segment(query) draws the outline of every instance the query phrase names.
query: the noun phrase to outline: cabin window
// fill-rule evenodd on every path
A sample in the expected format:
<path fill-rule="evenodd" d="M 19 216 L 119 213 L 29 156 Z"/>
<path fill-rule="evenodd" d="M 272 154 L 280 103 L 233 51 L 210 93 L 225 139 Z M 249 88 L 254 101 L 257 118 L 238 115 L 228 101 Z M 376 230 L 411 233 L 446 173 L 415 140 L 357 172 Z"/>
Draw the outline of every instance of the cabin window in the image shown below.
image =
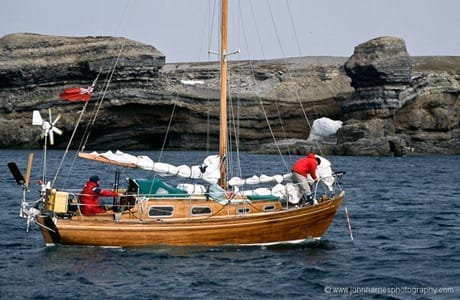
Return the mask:
<path fill-rule="evenodd" d="M 238 208 L 237 210 L 237 214 L 248 214 L 250 211 L 250 209 L 248 208 Z"/>
<path fill-rule="evenodd" d="M 211 208 L 209 207 L 193 207 L 191 211 L 192 215 L 202 215 L 211 214 Z"/>
<path fill-rule="evenodd" d="M 268 205 L 264 206 L 263 210 L 266 211 L 273 211 L 275 210 L 275 206 L 273 205 Z"/>
<path fill-rule="evenodd" d="M 149 217 L 165 217 L 170 216 L 172 215 L 174 211 L 174 207 L 172 206 L 151 206 L 149 210 Z"/>

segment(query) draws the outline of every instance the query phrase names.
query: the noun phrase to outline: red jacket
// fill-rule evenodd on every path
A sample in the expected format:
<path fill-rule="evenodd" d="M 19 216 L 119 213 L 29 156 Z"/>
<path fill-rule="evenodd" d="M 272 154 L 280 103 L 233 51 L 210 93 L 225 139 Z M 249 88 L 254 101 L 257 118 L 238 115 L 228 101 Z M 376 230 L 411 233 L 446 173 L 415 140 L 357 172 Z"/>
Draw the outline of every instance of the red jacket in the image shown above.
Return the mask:
<path fill-rule="evenodd" d="M 85 185 L 79 196 L 80 204 L 82 204 L 80 208 L 81 209 L 81 213 L 85 215 L 89 215 L 107 212 L 104 208 L 99 206 L 99 196 L 107 197 L 114 196 L 118 196 L 117 192 L 110 190 L 105 190 L 98 187 L 97 183 L 92 181 L 88 181 Z"/>
<path fill-rule="evenodd" d="M 317 178 L 316 171 L 317 167 L 317 163 L 315 155 L 313 153 L 309 153 L 306 157 L 300 159 L 295 162 L 292 168 L 292 171 L 307 177 L 309 173 L 313 179 L 316 180 Z"/>

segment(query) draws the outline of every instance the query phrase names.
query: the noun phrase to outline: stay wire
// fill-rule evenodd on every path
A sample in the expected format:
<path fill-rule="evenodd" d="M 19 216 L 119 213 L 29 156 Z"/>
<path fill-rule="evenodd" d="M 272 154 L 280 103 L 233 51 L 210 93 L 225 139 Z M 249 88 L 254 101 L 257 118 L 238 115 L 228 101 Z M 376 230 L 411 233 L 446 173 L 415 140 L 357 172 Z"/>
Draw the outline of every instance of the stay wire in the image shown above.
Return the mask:
<path fill-rule="evenodd" d="M 268 5 L 272 23 L 282 55 L 282 57 L 286 57 L 285 54 L 280 38 L 280 37 L 276 24 L 270 3 L 270 1 L 267 1 Z M 306 113 L 306 111 L 300 97 L 298 89 L 294 89 L 295 97 L 298 102 L 301 109 L 308 128 L 309 128 L 311 132 L 312 127 L 310 121 Z M 290 78 L 295 78 L 292 74 L 291 69 L 289 66 L 288 61 L 287 59 L 283 59 L 285 67 Z M 321 155 L 323 155 L 323 152 L 319 143 L 315 141 L 315 144 L 318 148 Z M 294 23 L 292 22 L 292 26 L 294 26 Z M 289 10 L 289 15 L 290 13 L 290 8 Z M 292 16 L 290 14 L 291 18 L 292 20 Z M 299 46 L 299 50 L 300 52 L 300 48 Z M 294 33 L 296 34 L 295 30 Z M 296 39 L 297 41 L 297 36 Z"/>
<path fill-rule="evenodd" d="M 288 10 L 290 20 L 291 24 L 295 39 L 298 50 L 298 52 L 299 56 L 302 56 L 302 53 L 298 37 L 294 20 L 292 16 L 292 12 L 289 4 L 289 0 L 286 0 L 286 6 Z"/>
<path fill-rule="evenodd" d="M 103 93 L 96 102 L 96 106 L 93 110 L 89 120 L 91 120 L 86 127 L 79 145 L 73 159 L 67 175 L 65 180 L 63 184 L 64 188 L 67 183 L 72 171 L 78 157 L 78 153 L 84 151 L 91 132 L 91 129 L 94 124 L 99 110 L 103 102 L 105 96 L 109 87 L 110 83 L 122 52 L 124 46 L 127 41 L 124 39 L 110 73 L 107 74 L 105 80 L 105 88 L 103 91 Z M 85 104 L 80 114 L 80 116 L 74 129 L 74 135 L 76 131 L 83 116 L 89 102 L 88 100 Z M 102 67 L 97 76 L 96 81 L 102 72 Z M 70 147 L 70 142 L 67 146 Z"/>
<path fill-rule="evenodd" d="M 257 22 L 255 22 L 254 25 L 254 29 L 255 29 L 258 40 L 260 47 L 262 55 L 262 58 L 265 59 L 265 56 L 263 44 L 261 38 L 261 36 Z M 254 12 L 254 8 L 251 0 L 249 0 L 249 4 L 251 11 L 253 21 L 254 20 L 256 20 L 256 16 Z"/>
<path fill-rule="evenodd" d="M 171 128 L 172 121 L 174 118 L 175 111 L 177 103 L 175 101 L 172 109 L 165 136 L 163 142 L 158 160 L 159 161 L 161 161 L 164 150 L 165 150 L 167 138 L 169 134 L 169 132 Z"/>
<path fill-rule="evenodd" d="M 97 109 L 93 109 L 90 119 L 91 120 L 86 127 L 84 132 L 83 137 L 79 145 L 78 150 L 84 151 L 91 132 L 91 129 L 95 122 L 98 113 L 101 106 L 103 102 L 113 76 L 115 70 L 123 50 L 126 43 L 126 39 L 123 39 L 120 49 L 111 69 L 111 71 L 106 76 L 104 81 L 105 83 L 105 89 L 103 89 L 103 93 L 101 97 L 95 102 L 100 104 L 96 105 Z M 127 19 L 127 14 L 130 8 L 133 7 L 134 0 L 129 0 L 126 4 L 124 8 L 120 23 L 119 22 L 118 27 L 123 27 L 122 23 Z M 100 73 L 103 71 L 101 69 Z"/>
<path fill-rule="evenodd" d="M 278 141 L 274 133 L 264 106 L 263 100 L 261 96 L 257 94 L 256 96 L 258 100 L 267 125 L 271 135 L 278 153 L 286 169 L 286 170 L 290 171 L 290 167 L 288 167 L 288 165 L 283 155 L 282 154 Z M 249 50 L 248 43 L 247 35 L 244 29 L 245 28 L 243 18 L 240 18 L 240 23 L 241 21 L 242 25 L 243 30 L 242 30 L 244 42 L 248 51 L 248 57 L 250 57 L 250 59 L 248 60 L 251 72 L 253 75 L 253 78 L 256 75 L 254 63 L 252 59 L 251 58 L 252 56 Z M 242 15 L 242 13 L 240 10 L 240 15 Z"/>
<path fill-rule="evenodd" d="M 85 103 L 82 109 L 79 114 L 79 117 L 75 125 L 70 139 L 67 145 L 64 153 L 57 169 L 54 177 L 52 181 L 51 186 L 54 186 L 63 164 L 68 153 L 72 142 L 75 136 L 77 130 L 88 105 L 89 101 L 85 101 Z M 96 85 L 98 79 L 100 75 L 102 70 L 100 70 L 93 82 L 91 86 L 94 89 Z M 73 168 L 68 169 L 71 171 L 72 169 Z M 64 186 L 61 188 L 65 188 L 65 184 Z M 64 182 L 67 183 L 67 180 Z"/>
<path fill-rule="evenodd" d="M 98 113 L 108 89 L 116 67 L 126 42 L 126 39 L 123 39 L 123 42 L 112 69 L 111 73 L 107 75 L 104 81 L 106 82 L 106 87 L 104 90 L 103 95 L 95 102 L 99 104 L 96 111 L 93 110 L 92 117 L 89 118 L 93 121 L 89 122 L 85 129 L 82 140 L 81 140 L 73 159 L 71 166 L 67 169 L 69 170 L 64 182 L 63 187 L 64 189 L 69 178 L 78 156 L 79 150 L 84 151 L 85 147 L 90 135 L 91 129 L 95 122 Z M 58 168 L 51 184 L 54 185 L 56 181 L 61 169 L 66 156 L 67 155 L 77 130 L 86 111 L 89 101 L 86 101 L 84 106 L 80 112 L 80 115 L 77 121 L 70 139 Z M 129 7 L 133 5 L 133 0 L 130 0 L 125 7 L 122 19 L 125 19 L 125 15 Z M 93 90 L 99 78 L 103 71 L 102 67 L 98 73 L 92 85 Z"/>
<path fill-rule="evenodd" d="M 260 105 L 272 138 L 277 149 L 277 151 L 285 167 L 288 172 L 290 170 L 283 156 L 277 139 L 270 124 L 270 122 L 266 110 L 265 110 L 262 97 L 260 95 L 256 95 Z M 244 42 L 246 46 L 248 53 L 249 60 L 248 60 L 251 72 L 255 78 L 255 69 L 254 62 L 251 58 L 252 56 L 249 49 L 247 35 L 244 29 L 246 28 L 243 18 L 239 18 L 241 24 Z M 282 121 L 280 123 L 284 137 L 286 137 L 285 129 Z M 262 45 L 259 32 L 257 30 L 258 39 L 261 47 L 263 50 L 263 45 Z M 279 107 L 277 104 L 278 116 L 281 119 L 281 115 L 279 111 Z M 243 15 L 240 8 L 239 15 Z M 258 27 L 256 22 L 255 27 L 256 28 Z M 251 1 L 248 3 L 252 6 Z"/>
<path fill-rule="evenodd" d="M 125 45 L 126 43 L 126 39 L 123 39 L 123 41 L 119 51 L 107 80 L 104 88 L 103 93 L 100 99 L 97 103 L 94 112 L 93 116 L 88 126 L 89 129 L 83 143 L 81 149 L 83 152 L 86 147 L 86 145 L 91 134 L 91 129 L 94 125 L 95 123 L 103 103 L 105 101 L 105 97 L 110 86 L 114 73 L 119 61 Z"/>

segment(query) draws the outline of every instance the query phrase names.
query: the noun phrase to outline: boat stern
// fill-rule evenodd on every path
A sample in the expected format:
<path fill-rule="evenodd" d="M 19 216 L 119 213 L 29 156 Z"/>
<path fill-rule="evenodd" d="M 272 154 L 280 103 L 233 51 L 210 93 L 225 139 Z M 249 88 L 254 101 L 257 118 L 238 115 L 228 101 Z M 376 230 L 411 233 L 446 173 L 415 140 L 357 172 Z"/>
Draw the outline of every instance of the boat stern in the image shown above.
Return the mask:
<path fill-rule="evenodd" d="M 42 214 L 38 216 L 37 215 L 36 221 L 40 228 L 46 246 L 53 246 L 56 244 L 60 244 L 61 242 L 61 238 L 59 234 L 59 232 L 51 216 L 47 214 Z"/>

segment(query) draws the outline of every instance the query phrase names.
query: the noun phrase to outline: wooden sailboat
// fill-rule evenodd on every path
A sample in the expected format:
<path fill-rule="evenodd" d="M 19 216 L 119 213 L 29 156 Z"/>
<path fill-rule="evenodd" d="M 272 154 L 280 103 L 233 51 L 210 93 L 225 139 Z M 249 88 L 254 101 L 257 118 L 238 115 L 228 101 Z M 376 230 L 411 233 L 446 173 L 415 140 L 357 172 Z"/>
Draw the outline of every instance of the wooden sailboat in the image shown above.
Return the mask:
<path fill-rule="evenodd" d="M 53 244 L 128 247 L 162 245 L 184 246 L 249 245 L 266 245 L 282 243 L 295 243 L 322 237 L 330 225 L 344 197 L 344 192 L 337 183 L 337 178 L 333 178 L 329 195 L 323 195 L 316 197 L 318 203 L 314 205 L 290 205 L 287 198 L 272 193 L 263 195 L 250 195 L 236 191 L 228 194 L 229 182 L 227 178 L 227 42 L 227 0 L 222 0 L 220 61 L 221 65 L 221 102 L 219 154 L 216 159 L 219 172 L 217 183 L 194 191 L 169 186 L 157 178 L 146 180 L 130 178 L 123 196 L 116 203 L 111 211 L 94 215 L 83 215 L 80 210 L 79 195 L 69 191 L 52 189 L 51 185 L 44 189 L 43 196 L 38 202 L 30 203 L 26 201 L 24 196 L 21 214 L 29 220 L 36 222 L 39 226 L 46 245 Z M 121 153 L 109 154 L 86 153 L 80 152 L 79 157 L 124 167 L 140 168 L 139 161 L 143 159 Z M 158 172 L 163 165 L 148 162 L 145 168 Z M 22 176 L 13 164 L 11 168 L 19 184 L 23 183 Z M 204 177 L 208 171 L 202 172 Z"/>

